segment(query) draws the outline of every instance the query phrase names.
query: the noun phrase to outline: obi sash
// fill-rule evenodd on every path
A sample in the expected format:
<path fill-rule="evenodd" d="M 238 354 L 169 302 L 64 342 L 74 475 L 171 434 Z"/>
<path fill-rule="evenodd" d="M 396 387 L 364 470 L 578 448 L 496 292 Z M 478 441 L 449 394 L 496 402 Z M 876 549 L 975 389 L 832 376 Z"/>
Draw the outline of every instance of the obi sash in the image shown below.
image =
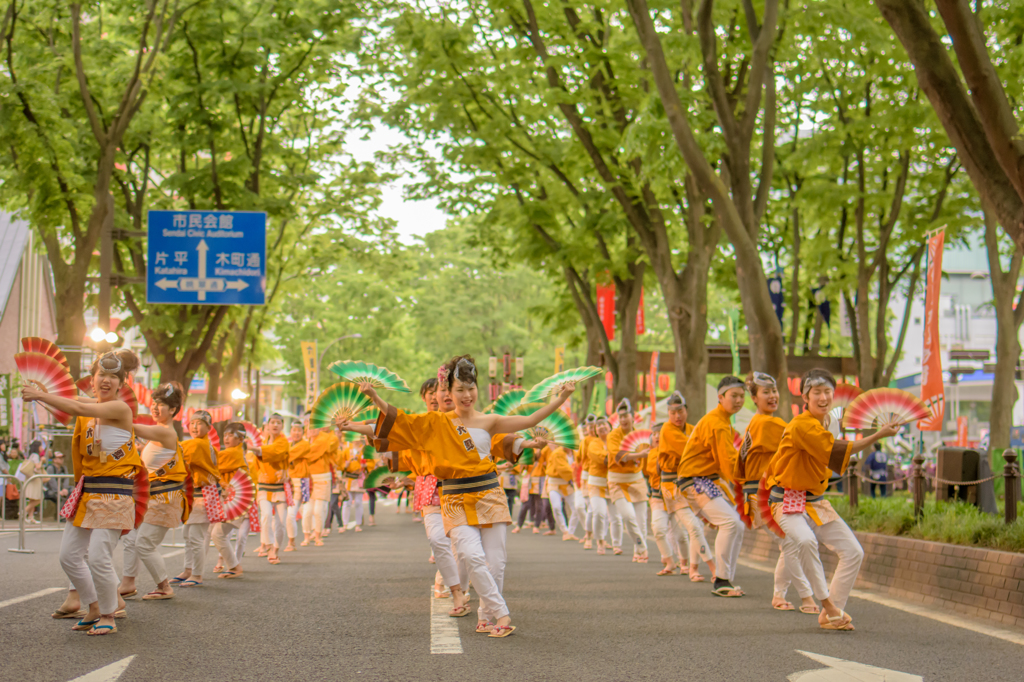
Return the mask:
<path fill-rule="evenodd" d="M 663 494 L 661 490 L 659 489 L 653 489 L 650 494 L 651 498 L 656 499 L 663 499 Z"/>
<path fill-rule="evenodd" d="M 150 494 L 151 496 L 159 494 L 168 493 L 178 490 L 184 490 L 185 486 L 184 481 L 151 481 L 150 486 Z"/>
<path fill-rule="evenodd" d="M 260 490 L 270 493 L 285 492 L 285 483 L 259 483 L 258 486 Z"/>
<path fill-rule="evenodd" d="M 123 478 L 119 477 L 95 477 L 83 476 L 83 493 L 115 495 L 119 495 L 133 497 L 135 483 L 134 479 Z"/>
<path fill-rule="evenodd" d="M 747 481 L 743 483 L 743 494 L 746 496 L 757 496 L 759 487 L 759 481 L 755 480 L 756 481 Z"/>
<path fill-rule="evenodd" d="M 661 483 L 676 483 L 678 480 L 678 475 L 671 473 L 666 473 L 659 470 L 659 476 Z"/>
<path fill-rule="evenodd" d="M 808 496 L 805 491 L 789 489 L 785 489 L 779 486 L 773 486 L 769 496 L 770 503 L 783 503 L 783 514 L 801 514 L 805 512 L 807 504 L 823 500 L 823 495 Z"/>
<path fill-rule="evenodd" d="M 608 482 L 607 478 L 591 475 L 588 480 L 589 485 L 596 487 L 607 487 Z"/>
<path fill-rule="evenodd" d="M 461 494 L 481 492 L 499 487 L 498 477 L 495 471 L 482 475 L 464 478 L 446 479 L 441 482 L 441 495 Z"/>
<path fill-rule="evenodd" d="M 643 475 L 641 472 L 627 473 L 609 472 L 607 477 L 608 483 L 625 484 L 630 484 L 639 482 L 643 480 Z"/>

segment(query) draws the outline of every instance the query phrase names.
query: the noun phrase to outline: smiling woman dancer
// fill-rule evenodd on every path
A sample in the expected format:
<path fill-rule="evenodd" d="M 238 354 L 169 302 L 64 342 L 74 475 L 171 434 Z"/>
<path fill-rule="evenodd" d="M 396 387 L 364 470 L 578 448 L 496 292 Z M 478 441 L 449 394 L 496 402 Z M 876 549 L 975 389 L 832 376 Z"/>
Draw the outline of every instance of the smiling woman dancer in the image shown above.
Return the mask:
<path fill-rule="evenodd" d="M 288 440 L 290 444 L 288 460 L 288 484 L 292 486 L 292 496 L 296 503 L 287 509 L 286 518 L 287 546 L 283 550 L 287 552 L 296 551 L 295 540 L 297 532 L 297 517 L 301 508 L 303 537 L 302 546 L 307 546 L 311 540 L 311 527 L 307 520 L 307 516 L 312 517 L 312 506 L 309 486 L 310 470 L 309 460 L 310 450 L 310 441 L 306 439 L 303 423 L 298 421 L 292 423 Z M 305 495 L 302 494 L 305 486 Z"/>
<path fill-rule="evenodd" d="M 620 452 L 623 439 L 633 431 L 635 418 L 632 407 L 628 399 L 624 398 L 616 408 L 619 425 L 608 434 L 607 443 L 609 461 L 608 474 L 609 499 L 622 523 L 617 538 L 621 544 L 621 534 L 623 529 L 633 536 L 634 541 L 633 562 L 648 563 L 648 550 L 646 538 L 648 493 L 642 470 L 642 463 L 646 458 L 646 453 L 629 455 Z M 613 544 L 617 541 L 613 535 Z"/>
<path fill-rule="evenodd" d="M 586 449 L 587 470 L 589 475 L 588 484 L 588 494 L 593 516 L 593 536 L 597 541 L 597 555 L 605 555 L 608 544 L 605 539 L 609 529 L 608 486 L 608 455 L 605 442 L 610 431 L 610 424 L 606 418 L 600 417 L 594 423 L 594 437 L 590 439 Z M 621 548 L 616 553 L 621 554 Z"/>
<path fill-rule="evenodd" d="M 191 510 L 191 503 L 186 494 L 186 481 L 188 474 L 184 454 L 172 424 L 182 405 L 183 391 L 177 381 L 159 386 L 154 392 L 151 412 L 156 425 L 135 425 L 136 435 L 148 441 L 140 455 L 149 473 L 150 495 L 147 512 L 140 527 L 125 536 L 123 577 L 119 590 L 122 598 L 137 594 L 136 579 L 140 564 L 144 565 L 156 584 L 156 589 L 146 594 L 143 600 L 164 600 L 173 598 L 174 592 L 170 586 L 164 560 L 159 548 L 168 530 L 179 527 L 187 520 Z"/>
<path fill-rule="evenodd" d="M 381 411 L 375 428 L 357 426 L 343 421 L 338 426 L 346 430 L 368 431 L 375 439 L 374 445 L 379 451 L 400 450 L 427 450 L 435 459 L 434 474 L 442 480 L 441 505 L 445 531 L 455 542 L 460 558 L 466 562 L 471 579 L 480 597 L 478 631 L 486 632 L 491 622 L 489 637 L 502 638 L 514 633 L 507 605 L 501 593 L 506 563 L 506 529 L 511 520 L 506 499 L 499 485 L 494 463 L 490 456 L 492 435 L 515 433 L 535 426 L 568 399 L 575 387 L 570 383 L 547 405 L 531 415 L 507 416 L 480 413 L 474 408 L 478 398 L 477 371 L 471 356 L 457 356 L 445 365 L 438 377 L 439 383 L 450 386 L 455 403 L 454 413 L 429 412 L 417 415 L 408 415 L 385 402 L 369 383 L 360 387 Z"/>
<path fill-rule="evenodd" d="M 827 370 L 811 369 L 801 378 L 801 394 L 807 409 L 791 421 L 784 431 L 779 448 L 769 464 L 765 482 L 771 491 L 772 514 L 786 535 L 782 542 L 786 564 L 800 565 L 823 609 L 818 618 L 820 628 L 830 630 L 853 630 L 852 618 L 843 610 L 858 573 L 864 553 L 855 535 L 823 496 L 832 472 L 842 473 L 848 465 L 851 455 L 869 448 L 876 442 L 897 433 L 897 425 L 883 424 L 874 434 L 853 442 L 838 440 L 826 429 L 832 407 L 836 382 Z M 831 584 L 827 584 L 819 553 L 819 544 L 823 544 L 838 555 L 839 560 Z"/>
<path fill-rule="evenodd" d="M 220 556 L 219 563 L 225 570 L 217 577 L 223 579 L 241 578 L 243 571 L 240 564 L 244 550 L 244 543 L 242 539 L 248 532 L 249 514 L 245 513 L 235 519 L 215 524 L 210 536 Z M 225 489 L 230 486 L 235 473 L 240 470 L 247 475 L 249 475 L 245 454 L 245 428 L 243 424 L 236 422 L 227 425 L 224 429 L 224 443 L 226 447 L 218 453 L 218 468 L 221 475 L 221 484 Z M 238 529 L 239 539 L 236 549 L 231 547 L 228 537 L 233 529 Z"/>
<path fill-rule="evenodd" d="M 186 461 L 193 480 L 193 508 L 186 522 L 183 534 L 186 546 L 183 572 L 169 581 L 173 585 L 179 585 L 184 588 L 202 586 L 206 558 L 211 538 L 212 527 L 206 512 L 206 507 L 202 489 L 209 486 L 219 495 L 219 482 L 220 474 L 217 463 L 217 453 L 208 439 L 208 435 L 212 425 L 212 416 L 207 410 L 199 410 L 192 414 L 189 424 L 189 429 L 192 439 L 181 444 Z"/>
<path fill-rule="evenodd" d="M 25 401 L 41 401 L 77 418 L 72 443 L 72 461 L 77 487 L 64 509 L 74 510 L 64 528 L 60 552 L 60 563 L 89 612 L 72 628 L 93 635 L 105 635 L 117 632 L 114 617 L 119 605 L 118 582 L 112 559 L 113 550 L 122 532 L 134 529 L 138 512 L 133 491 L 137 475 L 145 475 L 145 467 L 136 448 L 133 432 L 133 416 L 130 406 L 119 399 L 120 387 L 140 364 L 136 355 L 127 349 L 103 354 L 94 363 L 91 370 L 93 392 L 98 402 L 88 402 L 54 396 L 34 386 L 23 387 L 22 396 Z"/>
<path fill-rule="evenodd" d="M 284 486 L 287 482 L 287 471 L 288 455 L 290 447 L 287 439 L 283 434 L 283 417 L 275 413 L 268 419 L 264 429 L 262 446 L 249 448 L 259 461 L 258 485 L 259 517 L 261 532 L 261 544 L 256 556 L 267 556 L 269 563 L 280 564 L 279 552 L 285 544 L 287 507 Z"/>
<path fill-rule="evenodd" d="M 757 505 L 757 495 L 759 483 L 771 459 L 778 449 L 786 425 L 784 421 L 774 415 L 778 407 L 779 392 L 775 379 L 768 374 L 753 372 L 747 379 L 746 385 L 758 410 L 748 425 L 738 457 L 734 474 L 735 483 L 742 488 L 742 496 L 737 501 L 737 506 L 748 527 L 753 530 L 761 528 L 768 532 Z M 790 583 L 794 583 L 801 600 L 800 612 L 816 616 L 820 612 L 814 601 L 811 587 L 799 565 L 790 566 L 786 561 L 785 554 L 780 553 L 775 570 L 775 581 L 772 605 L 775 610 L 794 611 L 794 605 L 785 599 Z"/>

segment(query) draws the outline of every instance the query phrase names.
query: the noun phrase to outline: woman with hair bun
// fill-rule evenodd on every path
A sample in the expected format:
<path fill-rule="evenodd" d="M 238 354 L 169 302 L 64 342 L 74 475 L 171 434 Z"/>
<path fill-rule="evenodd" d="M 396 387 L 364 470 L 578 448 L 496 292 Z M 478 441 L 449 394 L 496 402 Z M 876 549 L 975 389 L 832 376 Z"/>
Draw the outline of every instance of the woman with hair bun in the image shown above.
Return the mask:
<path fill-rule="evenodd" d="M 163 557 L 159 549 L 168 530 L 182 526 L 191 511 L 191 502 L 186 489 L 186 480 L 189 474 L 182 449 L 173 426 L 174 417 L 180 412 L 185 394 L 179 382 L 169 382 L 154 389 L 151 412 L 156 425 L 135 425 L 135 431 L 138 436 L 148 441 L 140 455 L 149 473 L 150 495 L 148 509 L 141 525 L 125 537 L 123 578 L 118 591 L 123 598 L 137 594 L 136 581 L 140 564 L 144 565 L 156 584 L 156 589 L 146 594 L 143 600 L 164 600 L 173 598 L 174 592 L 170 585 Z"/>
<path fill-rule="evenodd" d="M 411 416 L 384 401 L 369 382 L 359 386 L 381 411 L 375 426 L 363 425 L 340 419 L 338 426 L 343 430 L 356 431 L 374 439 L 374 447 L 381 452 L 407 450 L 429 452 L 434 459 L 433 473 L 441 480 L 441 501 L 443 524 L 447 534 L 455 543 L 460 559 L 466 563 L 470 577 L 481 598 L 477 630 L 495 638 L 507 637 L 514 632 L 507 605 L 501 593 L 506 563 L 506 528 L 512 521 L 491 454 L 492 436 L 510 434 L 534 427 L 560 407 L 574 391 L 575 385 L 567 384 L 549 404 L 531 415 L 509 416 L 482 413 L 475 410 L 478 394 L 476 367 L 471 356 L 456 356 L 439 370 L 438 385 L 450 389 L 455 405 L 454 412 L 429 412 Z"/>
<path fill-rule="evenodd" d="M 93 635 L 105 635 L 118 632 L 114 619 L 119 607 L 118 582 L 112 559 L 113 550 L 122 534 L 134 529 L 146 507 L 136 508 L 136 481 L 146 482 L 146 470 L 135 444 L 132 411 L 128 404 L 119 399 L 120 388 L 139 365 L 138 356 L 126 349 L 100 354 L 90 369 L 95 402 L 54 396 L 37 386 L 23 386 L 22 397 L 27 402 L 36 401 L 43 402 L 76 418 L 72 443 L 72 462 L 77 486 L 61 512 L 70 522 L 65 525 L 60 552 L 61 566 L 70 579 L 81 602 L 87 605 L 88 613 L 72 628 Z"/>

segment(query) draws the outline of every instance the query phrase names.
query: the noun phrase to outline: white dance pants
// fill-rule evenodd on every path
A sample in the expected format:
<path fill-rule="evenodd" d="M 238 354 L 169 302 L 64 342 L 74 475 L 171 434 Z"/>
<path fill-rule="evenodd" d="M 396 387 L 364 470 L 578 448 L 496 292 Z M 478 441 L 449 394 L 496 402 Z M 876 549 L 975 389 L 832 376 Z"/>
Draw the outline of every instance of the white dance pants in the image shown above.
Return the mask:
<path fill-rule="evenodd" d="M 292 486 L 293 494 L 293 499 L 297 502 L 293 506 L 287 507 L 286 516 L 286 529 L 287 539 L 290 541 L 296 537 L 297 531 L 297 518 L 301 507 L 303 519 L 303 533 L 307 532 L 305 520 L 306 512 L 306 507 L 309 503 L 301 503 L 301 478 L 292 478 L 288 484 Z"/>
<path fill-rule="evenodd" d="M 244 555 L 251 524 L 248 514 L 242 516 L 242 522 L 237 531 L 235 545 L 235 558 L 239 564 Z"/>
<path fill-rule="evenodd" d="M 619 498 L 613 504 L 616 514 L 620 520 L 619 543 L 615 543 L 613 530 L 613 545 L 617 547 L 621 546 L 622 534 L 623 529 L 632 536 L 636 551 L 646 554 L 648 550 L 646 537 L 647 501 L 632 503 L 624 498 Z"/>
<path fill-rule="evenodd" d="M 311 518 L 311 522 L 310 533 L 322 533 L 325 526 L 327 515 L 327 511 L 329 504 L 329 500 L 312 500 L 312 508 L 309 514 Z M 304 505 L 303 512 L 303 528 L 305 533 L 307 511 Z"/>
<path fill-rule="evenodd" d="M 211 538 L 215 547 L 219 553 L 221 564 L 226 568 L 235 568 L 240 562 L 240 554 L 237 552 L 237 548 L 232 548 L 229 539 L 231 531 L 241 527 L 243 519 L 248 522 L 247 515 L 232 521 L 214 524 L 211 533 Z M 239 542 L 236 544 L 244 546 L 241 542 L 241 536 L 239 536 Z"/>
<path fill-rule="evenodd" d="M 604 541 L 609 528 L 609 511 L 607 499 L 597 496 L 590 496 L 590 501 L 593 517 L 593 521 L 592 525 L 593 531 L 593 539 L 596 541 Z"/>
<path fill-rule="evenodd" d="M 347 526 L 353 522 L 357 526 L 361 526 L 363 522 L 363 491 L 352 491 L 342 505 L 342 522 Z"/>
<path fill-rule="evenodd" d="M 570 531 L 577 535 L 581 530 L 584 535 L 592 531 L 592 522 L 590 504 L 589 498 L 583 490 L 577 489 L 573 493 L 574 501 L 574 513 L 570 524 Z"/>
<path fill-rule="evenodd" d="M 192 577 L 202 576 L 204 572 L 207 551 L 211 540 L 211 523 L 186 524 L 184 528 L 185 552 L 184 569 L 191 569 Z"/>
<path fill-rule="evenodd" d="M 140 562 L 147 570 L 157 585 L 168 578 L 164 558 L 158 549 L 170 529 L 166 527 L 143 523 L 138 528 L 124 536 L 124 555 L 123 574 L 127 577 L 138 577 Z"/>
<path fill-rule="evenodd" d="M 450 588 L 461 584 L 459 569 L 452 548 L 452 542 L 445 534 L 442 513 L 431 513 L 423 515 L 423 523 L 435 560 L 435 564 L 441 575 L 444 585 Z"/>
<path fill-rule="evenodd" d="M 670 517 L 663 504 L 651 504 L 651 524 L 654 539 L 662 558 L 662 563 L 673 565 L 680 562 L 679 548 L 673 531 Z"/>
<path fill-rule="evenodd" d="M 722 496 L 713 499 L 701 509 L 701 514 L 707 518 L 709 522 L 718 528 L 715 546 L 716 578 L 730 581 L 734 578 L 736 567 L 736 561 L 740 553 L 745 527 L 735 508 L 726 497 Z"/>
<path fill-rule="evenodd" d="M 301 504 L 301 521 L 302 531 L 304 535 L 311 535 L 314 527 L 314 502 L 311 498 L 310 500 Z M 293 514 L 293 509 L 299 509 L 300 505 L 296 504 L 294 507 L 290 507 L 288 512 L 290 516 Z M 319 528 L 323 528 L 322 524 Z"/>
<path fill-rule="evenodd" d="M 708 563 L 713 560 L 704 532 L 703 523 L 687 505 L 672 514 L 671 519 L 676 536 L 685 538 L 688 546 L 688 560 L 691 566 L 696 567 L 701 559 Z"/>
<path fill-rule="evenodd" d="M 576 512 L 572 495 L 564 496 L 558 490 L 552 489 L 549 493 L 549 499 L 553 515 L 555 519 L 557 529 L 563 533 L 569 533 L 572 524 L 567 521 L 563 507 L 563 501 L 569 506 L 570 512 L 570 518 L 575 518 Z"/>
<path fill-rule="evenodd" d="M 286 532 L 285 528 L 287 511 L 288 507 L 284 501 L 278 502 L 271 502 L 265 499 L 259 499 L 261 535 L 261 543 L 265 545 L 273 545 L 280 549 L 285 545 L 286 537 Z"/>
<path fill-rule="evenodd" d="M 59 557 L 61 566 L 78 593 L 83 607 L 98 601 L 101 615 L 112 615 L 117 609 L 118 578 L 113 565 L 113 552 L 121 533 L 121 529 L 91 529 L 75 527 L 69 520 L 64 527 Z"/>
<path fill-rule="evenodd" d="M 609 534 L 613 548 L 621 548 L 622 544 L 624 525 L 624 520 L 622 515 L 618 506 L 609 499 L 607 502 L 609 518 Z"/>
<path fill-rule="evenodd" d="M 458 526 L 452 529 L 450 534 L 460 557 L 465 560 L 473 586 L 479 597 L 478 620 L 494 623 L 500 618 L 510 614 L 502 594 L 504 573 L 506 562 L 506 523 L 496 523 L 490 529 L 473 526 Z"/>
<path fill-rule="evenodd" d="M 858 574 L 864 555 L 863 549 L 854 534 L 841 518 L 818 526 L 805 514 L 781 514 L 780 525 L 787 536 L 781 542 L 787 564 L 801 567 L 815 597 L 819 600 L 830 599 L 837 608 L 844 609 Z M 839 560 L 831 585 L 827 584 L 819 553 L 819 543 L 823 544 L 838 555 Z"/>

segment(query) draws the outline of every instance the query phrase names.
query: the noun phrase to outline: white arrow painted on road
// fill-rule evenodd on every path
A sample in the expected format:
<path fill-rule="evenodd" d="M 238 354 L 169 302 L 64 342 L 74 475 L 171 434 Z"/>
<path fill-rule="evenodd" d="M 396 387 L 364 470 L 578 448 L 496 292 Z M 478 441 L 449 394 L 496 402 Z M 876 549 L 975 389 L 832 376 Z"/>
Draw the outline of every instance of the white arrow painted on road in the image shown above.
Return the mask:
<path fill-rule="evenodd" d="M 87 674 L 76 678 L 69 682 L 114 682 L 119 679 L 124 672 L 135 657 L 134 655 L 128 657 Z"/>
<path fill-rule="evenodd" d="M 197 247 L 198 255 L 198 280 L 204 280 L 207 278 L 207 258 L 208 246 L 203 238 L 202 238 Z M 198 292 L 198 300 L 202 301 L 206 300 L 206 292 L 204 289 L 200 288 Z"/>
<path fill-rule="evenodd" d="M 796 650 L 800 653 L 828 667 L 829 668 L 796 672 L 787 677 L 790 682 L 924 682 L 922 676 L 877 667 L 846 660 L 809 652 Z"/>

